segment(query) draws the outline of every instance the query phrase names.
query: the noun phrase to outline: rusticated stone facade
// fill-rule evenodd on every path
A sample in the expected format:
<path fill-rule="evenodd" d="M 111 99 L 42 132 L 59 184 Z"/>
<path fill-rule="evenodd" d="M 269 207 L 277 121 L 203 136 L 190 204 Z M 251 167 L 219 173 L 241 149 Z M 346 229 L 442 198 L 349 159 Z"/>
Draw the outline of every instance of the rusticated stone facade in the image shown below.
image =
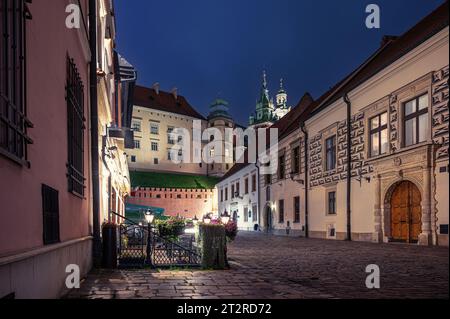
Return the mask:
<path fill-rule="evenodd" d="M 449 99 L 449 67 L 447 66 L 433 74 L 432 82 L 432 104 L 433 116 L 432 120 L 433 130 L 433 142 L 440 146 L 436 154 L 436 159 L 437 161 L 448 159 L 449 155 L 448 151 L 449 143 L 449 105 L 448 107 Z"/>
<path fill-rule="evenodd" d="M 334 130 L 331 128 L 327 130 L 325 136 L 323 133 L 315 135 L 310 142 L 310 159 L 311 163 L 310 172 L 310 187 L 316 187 L 325 185 L 347 179 L 347 122 L 346 120 L 334 125 L 338 128 Z M 366 147 L 365 138 L 365 116 L 362 112 L 352 116 L 351 149 L 351 170 L 352 177 L 361 176 L 373 172 L 373 168 L 365 162 L 366 158 L 365 151 Z M 329 171 L 325 171 L 324 166 L 324 160 L 325 156 L 323 146 L 327 135 L 332 135 L 333 131 L 337 137 L 337 164 L 336 169 Z"/>

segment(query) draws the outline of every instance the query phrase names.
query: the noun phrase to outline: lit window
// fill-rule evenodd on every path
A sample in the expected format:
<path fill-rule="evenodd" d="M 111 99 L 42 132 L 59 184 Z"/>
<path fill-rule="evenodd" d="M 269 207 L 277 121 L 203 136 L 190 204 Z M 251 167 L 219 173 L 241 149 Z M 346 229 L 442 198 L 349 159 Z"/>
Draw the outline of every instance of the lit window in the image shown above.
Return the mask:
<path fill-rule="evenodd" d="M 427 140 L 429 131 L 429 117 L 428 112 L 429 102 L 428 95 L 426 94 L 406 103 L 404 106 L 404 145 L 409 146 L 424 142 Z"/>
<path fill-rule="evenodd" d="M 370 154 L 372 157 L 382 155 L 388 153 L 388 118 L 387 113 L 383 113 L 374 117 L 370 120 Z"/>

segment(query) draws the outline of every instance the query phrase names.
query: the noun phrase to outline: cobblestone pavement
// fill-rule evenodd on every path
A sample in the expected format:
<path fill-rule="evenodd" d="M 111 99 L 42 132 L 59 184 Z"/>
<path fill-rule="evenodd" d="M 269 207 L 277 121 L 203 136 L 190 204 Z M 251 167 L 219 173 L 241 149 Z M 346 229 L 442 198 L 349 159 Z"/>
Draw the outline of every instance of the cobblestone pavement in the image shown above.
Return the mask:
<path fill-rule="evenodd" d="M 232 269 L 227 271 L 176 271 L 170 270 L 152 271 L 148 270 L 122 271 L 94 270 L 83 283 L 81 288 L 72 292 L 67 298 L 110 299 L 136 298 L 169 299 L 258 299 L 345 298 L 449 298 L 449 249 L 441 247 L 421 247 L 414 245 L 395 244 L 381 245 L 362 243 L 279 237 L 250 233 L 241 233 L 229 249 L 229 253 Z M 381 271 L 381 290 L 368 290 L 365 285 L 366 276 L 365 269 L 369 264 L 377 264 Z"/>

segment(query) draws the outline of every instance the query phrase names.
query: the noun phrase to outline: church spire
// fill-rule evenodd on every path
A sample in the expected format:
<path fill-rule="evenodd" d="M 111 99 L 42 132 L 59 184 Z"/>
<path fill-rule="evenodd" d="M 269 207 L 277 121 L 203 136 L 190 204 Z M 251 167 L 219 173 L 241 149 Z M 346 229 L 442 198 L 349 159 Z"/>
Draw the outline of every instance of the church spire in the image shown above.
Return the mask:
<path fill-rule="evenodd" d="M 268 86 L 267 81 L 267 77 L 266 70 L 263 70 L 263 89 L 267 90 Z"/>
<path fill-rule="evenodd" d="M 285 93 L 286 91 L 284 89 L 284 80 L 282 77 L 280 80 L 280 86 L 279 93 Z"/>
<path fill-rule="evenodd" d="M 284 88 L 284 81 L 282 77 L 280 80 L 280 88 L 276 97 L 277 103 L 277 108 L 287 108 L 287 98 L 288 98 L 286 90 Z"/>

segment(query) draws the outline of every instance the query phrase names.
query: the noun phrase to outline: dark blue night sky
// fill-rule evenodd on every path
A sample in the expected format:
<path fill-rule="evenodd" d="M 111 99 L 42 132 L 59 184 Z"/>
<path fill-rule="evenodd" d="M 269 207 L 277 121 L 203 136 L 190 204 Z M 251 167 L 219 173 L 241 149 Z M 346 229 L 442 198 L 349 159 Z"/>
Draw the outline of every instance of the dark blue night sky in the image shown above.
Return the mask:
<path fill-rule="evenodd" d="M 346 0 L 338 1 L 259 0 L 115 0 L 118 31 L 118 50 L 139 70 L 139 84 L 149 86 L 159 81 L 162 89 L 167 91 L 176 86 L 180 94 L 185 96 L 191 104 L 201 112 L 207 114 L 211 101 L 219 95 L 230 102 L 231 113 L 239 123 L 246 125 L 250 114 L 254 109 L 260 90 L 263 69 L 267 70 L 272 95 L 276 94 L 280 77 L 284 78 L 285 86 L 289 94 L 289 104 L 295 105 L 306 90 L 316 98 L 359 65 L 378 48 L 383 34 L 400 35 L 441 4 L 444 0 L 370 0 L 366 1 Z M 381 7 L 381 30 L 370 30 L 365 27 L 365 7 L 372 2 Z"/>

